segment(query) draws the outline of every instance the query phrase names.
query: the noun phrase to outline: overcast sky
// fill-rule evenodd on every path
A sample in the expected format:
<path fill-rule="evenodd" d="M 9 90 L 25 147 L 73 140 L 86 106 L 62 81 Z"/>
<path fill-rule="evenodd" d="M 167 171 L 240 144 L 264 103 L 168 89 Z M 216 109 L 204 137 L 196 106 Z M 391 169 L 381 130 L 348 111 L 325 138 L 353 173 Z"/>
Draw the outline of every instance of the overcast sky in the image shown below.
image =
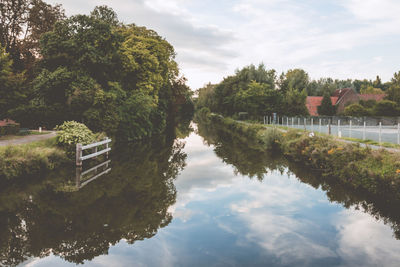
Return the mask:
<path fill-rule="evenodd" d="M 337 78 L 363 78 L 374 79 L 379 74 L 384 81 L 388 81 L 400 68 L 400 0 L 219 0 L 47 0 L 48 3 L 61 3 L 68 14 L 88 13 L 97 5 L 108 5 L 116 11 L 121 21 L 147 27 L 155 30 L 175 47 L 177 58 L 181 71 L 188 79 L 188 83 L 192 89 L 196 89 L 209 82 L 215 83 L 221 81 L 225 76 L 233 74 L 236 69 L 251 64 L 264 63 L 267 68 L 273 68 L 280 72 L 293 68 L 304 68 L 312 78 L 328 77 Z"/>

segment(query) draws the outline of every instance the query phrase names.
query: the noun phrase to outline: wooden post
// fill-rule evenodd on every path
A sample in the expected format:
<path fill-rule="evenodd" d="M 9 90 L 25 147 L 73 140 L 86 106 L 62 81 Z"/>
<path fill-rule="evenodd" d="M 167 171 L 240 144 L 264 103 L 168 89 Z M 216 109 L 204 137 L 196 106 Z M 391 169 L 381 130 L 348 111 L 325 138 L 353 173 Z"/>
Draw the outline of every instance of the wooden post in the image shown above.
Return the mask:
<path fill-rule="evenodd" d="M 80 143 L 79 142 L 76 146 L 76 166 L 80 167 L 81 165 L 82 167 L 81 155 L 82 157 L 82 144 Z"/>
<path fill-rule="evenodd" d="M 363 134 L 363 140 L 367 139 L 366 138 L 366 121 L 364 120 Z"/>
<path fill-rule="evenodd" d="M 331 135 L 331 122 L 329 119 L 328 124 L 328 135 Z"/>
<path fill-rule="evenodd" d="M 81 180 L 82 167 L 80 166 L 81 167 L 76 167 L 76 187 L 79 189 L 80 188 Z"/>
<path fill-rule="evenodd" d="M 106 152 L 106 157 L 108 160 L 109 154 L 109 152 Z M 109 147 L 109 143 L 106 143 L 106 149 L 110 148 Z M 105 140 L 109 139 L 107 138 L 109 137 L 105 137 Z"/>

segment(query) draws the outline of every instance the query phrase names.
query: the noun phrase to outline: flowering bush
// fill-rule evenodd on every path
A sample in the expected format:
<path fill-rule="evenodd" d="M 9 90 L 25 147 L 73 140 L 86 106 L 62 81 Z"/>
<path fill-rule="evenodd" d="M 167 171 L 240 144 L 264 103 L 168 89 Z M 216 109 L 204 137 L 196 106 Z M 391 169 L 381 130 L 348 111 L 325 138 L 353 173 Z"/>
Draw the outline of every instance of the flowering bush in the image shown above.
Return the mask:
<path fill-rule="evenodd" d="M 56 127 L 57 133 L 57 145 L 61 147 L 66 150 L 68 156 L 73 156 L 75 152 L 76 144 L 79 143 L 83 144 L 83 145 L 95 142 L 96 138 L 95 134 L 86 126 L 84 124 L 73 121 L 66 121 L 61 125 Z"/>

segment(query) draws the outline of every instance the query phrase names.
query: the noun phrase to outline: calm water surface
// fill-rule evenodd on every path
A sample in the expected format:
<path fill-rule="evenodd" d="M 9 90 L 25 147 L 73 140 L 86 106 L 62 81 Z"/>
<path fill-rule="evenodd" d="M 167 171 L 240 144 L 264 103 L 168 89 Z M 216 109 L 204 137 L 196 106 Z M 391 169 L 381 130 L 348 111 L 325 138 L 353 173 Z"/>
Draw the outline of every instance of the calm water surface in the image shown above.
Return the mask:
<path fill-rule="evenodd" d="M 156 146 L 136 148 L 112 160 L 110 173 L 101 177 L 87 185 L 77 192 L 65 193 L 45 182 L 35 183 L 26 188 L 12 188 L 3 192 L 0 199 L 1 207 L 1 261 L 4 265 L 33 266 L 72 266 L 79 263 L 89 266 L 400 266 L 400 242 L 396 238 L 399 216 L 392 204 L 371 199 L 334 184 L 320 184 L 315 176 L 278 158 L 255 151 L 234 141 L 232 137 L 204 128 L 198 130 L 202 136 L 194 132 L 184 139 L 176 141 L 165 148 Z"/>

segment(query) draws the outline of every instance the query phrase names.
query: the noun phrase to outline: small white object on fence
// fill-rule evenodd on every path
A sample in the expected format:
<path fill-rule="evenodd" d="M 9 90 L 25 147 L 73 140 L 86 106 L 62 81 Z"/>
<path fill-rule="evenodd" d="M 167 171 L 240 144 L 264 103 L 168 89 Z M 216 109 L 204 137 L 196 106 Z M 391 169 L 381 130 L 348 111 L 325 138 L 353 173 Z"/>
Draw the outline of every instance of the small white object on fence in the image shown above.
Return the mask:
<path fill-rule="evenodd" d="M 82 161 L 95 157 L 96 157 L 102 154 L 106 153 L 106 154 L 108 158 L 108 154 L 111 149 L 110 147 L 109 149 L 109 144 L 112 140 L 107 137 L 106 136 L 105 140 L 83 146 L 79 142 L 76 146 L 76 165 L 78 166 L 82 166 Z M 89 154 L 85 156 L 82 155 L 83 150 L 86 150 L 91 148 L 95 148 L 95 152 L 91 154 Z M 98 152 L 97 151 L 97 147 L 105 144 L 106 148 Z"/>

